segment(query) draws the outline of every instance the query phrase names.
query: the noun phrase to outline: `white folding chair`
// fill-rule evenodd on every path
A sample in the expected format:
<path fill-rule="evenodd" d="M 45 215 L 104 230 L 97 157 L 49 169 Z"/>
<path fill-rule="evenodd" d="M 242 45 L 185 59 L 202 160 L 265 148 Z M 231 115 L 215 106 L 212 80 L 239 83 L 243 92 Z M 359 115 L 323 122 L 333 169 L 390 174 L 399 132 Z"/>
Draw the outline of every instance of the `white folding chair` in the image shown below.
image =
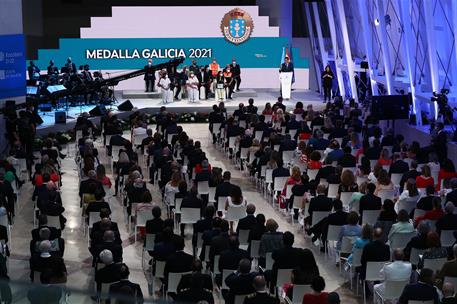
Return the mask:
<path fill-rule="evenodd" d="M 223 197 L 218 197 L 218 202 L 217 211 L 223 211 L 224 213 L 225 209 L 226 203 L 228 197 L 226 196 L 221 196 Z"/>
<path fill-rule="evenodd" d="M 137 239 L 137 235 L 138 227 L 145 227 L 147 221 L 153 219 L 152 214 L 150 210 L 139 210 L 136 214 L 135 218 L 134 237 L 134 239 L 135 243 Z"/>
<path fill-rule="evenodd" d="M 186 272 L 182 273 L 168 273 L 168 278 L 167 293 L 177 293 L 177 288 L 180 281 L 183 275 L 190 273 L 191 272 Z"/>
<path fill-rule="evenodd" d="M 312 227 L 328 216 L 330 212 L 328 211 L 313 211 L 312 216 L 312 220 L 311 227 Z"/>
<path fill-rule="evenodd" d="M 393 200 L 395 196 L 396 190 L 380 190 L 377 196 L 380 197 L 382 202 L 383 202 L 387 199 L 389 199 Z"/>
<path fill-rule="evenodd" d="M 47 224 L 49 227 L 53 227 L 59 229 L 61 229 L 60 218 L 59 216 L 49 216 L 48 214 L 47 218 L 48 222 Z"/>
<path fill-rule="evenodd" d="M 351 200 L 352 196 L 354 192 L 341 192 L 340 195 L 340 200 L 342 201 L 343 205 L 343 209 L 347 211 L 349 208 L 349 203 Z"/>
<path fill-rule="evenodd" d="M 416 219 L 417 217 L 425 215 L 425 213 L 428 211 L 416 208 L 414 212 L 413 218 Z"/>
<path fill-rule="evenodd" d="M 225 218 L 226 220 L 230 222 L 233 221 L 233 222 L 245 217 L 246 215 L 246 207 L 242 206 L 238 207 L 230 206 L 228 206 L 227 211 Z"/>
<path fill-rule="evenodd" d="M 328 189 L 328 193 L 327 197 L 332 198 L 336 198 L 338 196 L 338 192 L 339 184 L 329 184 Z"/>
<path fill-rule="evenodd" d="M 381 210 L 363 210 L 362 215 L 362 225 L 367 224 L 374 226 L 376 223 L 379 216 Z"/>
<path fill-rule="evenodd" d="M 208 200 L 209 203 L 215 203 L 215 197 L 216 187 L 209 187 L 209 191 Z"/>
<path fill-rule="evenodd" d="M 265 270 L 272 270 L 273 268 L 274 261 L 272 257 L 272 252 L 267 252 L 266 255 L 265 260 L 266 258 Z"/>
<path fill-rule="evenodd" d="M 384 261 L 382 262 L 367 262 L 366 267 L 366 271 L 365 280 L 363 281 L 364 299 L 364 303 L 366 303 L 366 290 L 365 285 L 367 282 L 382 281 L 383 279 L 381 276 L 381 270 L 388 261 Z"/>
<path fill-rule="evenodd" d="M 380 298 L 383 304 L 386 301 L 392 301 L 398 299 L 401 295 L 405 286 L 409 283 L 409 280 L 395 281 L 391 280 L 387 280 L 385 281 L 384 282 L 384 290 L 383 294 L 380 293 L 376 291 L 376 296 Z"/>
<path fill-rule="evenodd" d="M 235 269 L 236 270 L 224 269 L 222 271 L 222 284 L 221 289 L 226 290 L 228 290 L 229 289 L 225 282 L 225 279 L 231 274 L 237 270 Z"/>
<path fill-rule="evenodd" d="M 260 247 L 260 240 L 251 240 L 250 245 L 250 257 L 253 259 L 259 258 L 260 257 L 259 253 Z"/>
<path fill-rule="evenodd" d="M 293 287 L 292 295 L 292 299 L 289 299 L 286 295 L 285 300 L 285 302 L 288 304 L 302 304 L 304 295 L 307 293 L 311 293 L 313 291 L 311 287 L 311 285 L 298 285 L 294 284 Z"/>
<path fill-rule="evenodd" d="M 310 181 L 315 180 L 316 176 L 317 176 L 319 169 L 309 169 L 307 170 L 307 174 L 308 176 Z"/>
<path fill-rule="evenodd" d="M 142 252 L 142 267 L 144 270 L 144 255 L 145 251 L 153 251 L 155 244 L 155 239 L 156 235 L 154 234 L 146 234 L 145 244 L 144 244 Z"/>
<path fill-rule="evenodd" d="M 342 226 L 336 225 L 328 225 L 327 237 L 327 241 L 328 243 L 326 247 L 325 245 L 325 250 L 328 255 L 328 248 L 330 244 L 330 242 L 333 243 L 338 241 L 339 240 L 339 236 Z M 333 246 L 334 245 L 330 246 L 333 247 Z"/>
<path fill-rule="evenodd" d="M 249 245 L 248 241 L 250 230 L 246 229 L 240 229 L 238 232 L 238 239 L 241 247 L 242 246 L 247 246 Z"/>
<path fill-rule="evenodd" d="M 454 234 L 453 236 L 454 230 L 441 230 L 440 240 L 443 247 L 449 247 L 453 245 L 455 241 Z M 456 284 L 455 286 L 457 286 Z"/>
<path fill-rule="evenodd" d="M 181 224 L 193 224 L 197 222 L 201 218 L 200 213 L 200 208 L 181 208 Z"/>
<path fill-rule="evenodd" d="M 420 256 L 422 256 L 425 251 L 425 249 L 418 249 L 413 247 L 412 249 L 411 247 L 410 259 L 410 263 L 413 265 L 418 265 L 420 261 Z"/>
<path fill-rule="evenodd" d="M 206 195 L 209 194 L 209 185 L 208 181 L 199 181 L 197 184 L 197 188 L 198 194 L 202 195 Z"/>
<path fill-rule="evenodd" d="M 436 258 L 434 259 L 423 259 L 424 263 L 424 268 L 428 268 L 434 271 L 435 272 L 440 271 L 442 267 L 447 260 L 447 258 Z"/>
<path fill-rule="evenodd" d="M 294 152 L 296 151 L 283 151 L 282 154 L 284 164 L 288 164 L 292 162 L 294 156 Z"/>
<path fill-rule="evenodd" d="M 347 260 L 347 258 L 342 256 L 343 255 L 348 255 L 352 253 L 353 244 L 354 244 L 356 237 L 354 237 L 344 236 L 341 241 L 341 245 L 339 250 L 338 252 L 340 273 L 341 273 L 342 267 L 342 260 Z"/>
<path fill-rule="evenodd" d="M 398 249 L 404 249 L 408 243 L 416 234 L 415 232 L 410 232 L 412 233 L 394 233 L 391 238 L 390 242 L 390 246 L 391 250 Z"/>
<path fill-rule="evenodd" d="M 304 203 L 304 196 L 294 196 L 293 198 L 293 202 L 292 209 L 294 210 L 298 209 L 299 210 L 303 209 Z M 293 225 L 294 221 L 294 213 L 291 213 L 292 223 Z M 305 215 L 306 217 L 306 214 Z"/>
<path fill-rule="evenodd" d="M 276 287 L 281 287 L 281 288 L 285 285 L 283 284 L 289 283 L 291 282 L 291 278 L 292 270 L 294 269 L 277 269 L 277 276 Z"/>
<path fill-rule="evenodd" d="M 403 176 L 403 174 L 399 173 L 392 173 L 391 176 L 391 180 L 394 186 L 396 186 L 398 188 L 400 187 L 400 183 Z"/>

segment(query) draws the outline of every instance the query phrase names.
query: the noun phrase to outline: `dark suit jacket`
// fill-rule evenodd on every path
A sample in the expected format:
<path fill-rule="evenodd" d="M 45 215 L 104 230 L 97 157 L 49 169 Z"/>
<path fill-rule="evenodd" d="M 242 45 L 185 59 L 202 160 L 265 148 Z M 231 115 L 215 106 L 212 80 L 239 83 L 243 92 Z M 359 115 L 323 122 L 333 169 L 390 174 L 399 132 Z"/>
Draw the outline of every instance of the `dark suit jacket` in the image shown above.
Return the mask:
<path fill-rule="evenodd" d="M 119 282 L 111 284 L 110 288 L 109 289 L 109 296 L 111 299 L 115 299 L 117 297 L 121 297 L 123 296 L 122 289 L 125 285 L 131 288 L 136 296 L 136 303 L 141 304 L 144 302 L 143 296 L 140 285 L 135 283 L 133 283 L 128 280 L 122 280 Z"/>
<path fill-rule="evenodd" d="M 247 251 L 237 248 L 239 249 L 229 249 L 225 250 L 220 253 L 219 265 L 217 265 L 219 270 L 222 274 L 223 269 L 235 270 L 238 268 L 239 264 L 240 261 L 245 258 L 249 259 L 249 255 Z"/>
<path fill-rule="evenodd" d="M 122 246 L 118 243 L 114 242 L 102 242 L 90 248 L 90 252 L 91 252 L 94 258 L 98 258 L 100 252 L 106 249 L 110 250 L 111 251 L 113 256 L 113 260 L 115 263 L 122 262 L 123 250 Z"/>
<path fill-rule="evenodd" d="M 321 168 L 319 170 L 316 176 L 316 179 L 315 179 L 319 184 L 320 179 L 327 179 L 327 177 L 335 173 L 335 167 L 334 167 L 330 165 L 328 166 L 324 166 Z"/>
<path fill-rule="evenodd" d="M 435 287 L 421 282 L 413 284 L 409 284 L 404 288 L 402 293 L 398 301 L 399 304 L 407 304 L 409 300 L 426 301 L 433 300 L 435 304 L 439 304 L 439 297 Z"/>
<path fill-rule="evenodd" d="M 272 257 L 274 261 L 272 272 L 272 280 L 273 284 L 276 284 L 277 274 L 278 269 L 293 269 L 298 267 L 309 275 L 312 271 L 314 277 L 320 274 L 317 267 L 312 267 L 309 265 L 316 265 L 312 253 L 308 249 L 304 249 L 291 247 L 284 247 L 278 250 L 277 250 L 272 253 Z M 309 260 L 312 258 L 314 260 Z"/>
<path fill-rule="evenodd" d="M 346 153 L 342 155 L 338 161 L 338 165 L 342 166 L 343 168 L 347 168 L 356 167 L 357 160 L 356 159 L 353 155 L 349 153 Z"/>
<path fill-rule="evenodd" d="M 293 151 L 295 150 L 297 146 L 297 142 L 294 140 L 283 140 L 280 145 L 279 152 L 286 151 Z"/>
<path fill-rule="evenodd" d="M 67 272 L 66 267 L 62 258 L 57 256 L 51 256 L 47 258 L 44 258 L 37 254 L 32 256 L 29 261 L 30 265 L 30 277 L 33 282 L 33 272 L 35 271 L 42 272 L 48 269 L 52 271 L 54 275 L 58 276 L 62 274 Z"/>
<path fill-rule="evenodd" d="M 328 224 L 331 225 L 341 226 L 347 224 L 347 219 L 348 213 L 343 211 L 336 211 L 336 212 L 329 214 L 329 216 L 327 218 Z"/>
<path fill-rule="evenodd" d="M 218 198 L 221 197 L 229 196 L 231 189 L 236 185 L 231 184 L 230 182 L 224 181 L 216 187 L 215 195 L 215 199 L 216 203 L 218 202 Z"/>
<path fill-rule="evenodd" d="M 418 209 L 429 211 L 433 209 L 433 198 L 436 196 L 432 195 L 431 196 L 427 196 L 423 197 L 417 202 L 416 207 Z"/>
<path fill-rule="evenodd" d="M 109 265 L 107 265 L 103 268 L 99 269 L 95 274 L 95 280 L 97 284 L 106 283 L 111 283 L 119 281 L 121 279 L 119 270 L 122 264 L 120 263 L 113 263 Z"/>
<path fill-rule="evenodd" d="M 383 241 L 377 240 L 379 241 L 373 241 L 367 244 L 363 249 L 361 259 L 362 268 L 361 273 L 361 278 L 365 279 L 365 274 L 367 262 L 375 262 L 390 261 L 390 247 L 382 242 Z"/>
<path fill-rule="evenodd" d="M 308 211 L 310 218 L 311 219 L 312 219 L 312 215 L 314 211 L 331 211 L 333 207 L 333 200 L 324 195 L 318 195 L 310 200 Z M 310 219 L 310 223 L 312 222 Z"/>
<path fill-rule="evenodd" d="M 267 293 L 256 293 L 246 297 L 243 303 L 244 304 L 279 304 L 280 300 L 272 295 Z"/>
<path fill-rule="evenodd" d="M 146 225 L 145 229 L 147 234 L 157 234 L 162 232 L 164 228 L 164 221 L 160 218 L 155 218 L 150 220 L 149 219 L 146 223 Z"/>
<path fill-rule="evenodd" d="M 165 277 L 165 281 L 168 281 L 168 273 L 179 273 L 188 272 L 192 271 L 192 266 L 194 259 L 192 255 L 188 254 L 183 251 L 176 251 L 175 253 L 169 256 L 166 262 L 164 272 Z"/>
<path fill-rule="evenodd" d="M 225 280 L 227 287 L 229 287 L 229 292 L 227 296 L 226 303 L 233 304 L 234 302 L 235 295 L 246 295 L 251 294 L 255 292 L 254 288 L 252 284 L 253 280 L 258 273 L 253 272 L 246 274 L 240 274 L 237 272 L 229 275 Z"/>
<path fill-rule="evenodd" d="M 200 301 L 204 301 L 210 304 L 214 304 L 214 298 L 212 292 L 209 291 L 204 289 L 187 289 L 180 292 L 178 292 L 178 293 L 175 300 L 179 303 L 200 303 Z"/>
<path fill-rule="evenodd" d="M 247 215 L 247 216 L 243 218 L 238 221 L 237 230 L 236 228 L 237 232 L 238 233 L 240 229 L 243 230 L 251 230 L 256 223 L 257 223 L 256 219 L 254 215 Z"/>
<path fill-rule="evenodd" d="M 444 216 L 437 220 L 436 225 L 435 223 L 436 229 L 436 231 L 440 234 L 442 230 L 457 230 L 457 215 L 455 214 L 445 214 Z"/>
<path fill-rule="evenodd" d="M 89 193 L 89 186 L 90 184 L 94 183 L 96 184 L 96 188 L 101 190 L 104 195 L 105 195 L 105 192 L 102 184 L 100 181 L 92 179 L 88 179 L 80 182 L 79 193 L 79 195 L 81 198 L 84 193 Z"/>
<path fill-rule="evenodd" d="M 200 283 L 202 288 L 211 291 L 213 290 L 213 283 L 211 275 L 197 272 L 193 272 L 192 274 L 186 274 L 182 276 L 177 288 L 178 293 L 183 290 L 191 288 L 192 282 L 192 280 L 196 280 Z"/>
<path fill-rule="evenodd" d="M 85 211 L 87 216 L 91 212 L 100 212 L 101 209 L 105 208 L 109 210 L 111 214 L 111 210 L 110 207 L 108 203 L 104 201 L 97 201 L 89 203 Z"/>
<path fill-rule="evenodd" d="M 287 66 L 286 63 L 283 63 L 282 62 L 281 67 L 280 71 L 283 72 L 292 72 L 294 71 L 294 67 L 292 62 L 289 62 L 289 63 Z"/>
<path fill-rule="evenodd" d="M 363 209 L 364 210 L 380 210 L 382 206 L 381 198 L 376 196 L 373 194 L 368 193 L 360 198 L 359 209 L 359 215 L 362 216 Z"/>
<path fill-rule="evenodd" d="M 398 174 L 403 174 L 409 170 L 409 168 L 408 163 L 407 163 L 402 160 L 398 160 L 394 162 L 393 162 L 390 167 L 389 174 L 397 173 Z"/>
<path fill-rule="evenodd" d="M 62 288 L 58 286 L 52 285 L 35 285 L 28 291 L 27 296 L 31 304 L 59 304 L 62 296 Z"/>
<path fill-rule="evenodd" d="M 211 244 L 209 254 L 210 264 L 211 270 L 214 270 L 214 259 L 215 255 L 219 255 L 225 250 L 229 248 L 229 236 L 227 232 L 221 232 L 221 233 L 211 239 Z"/>

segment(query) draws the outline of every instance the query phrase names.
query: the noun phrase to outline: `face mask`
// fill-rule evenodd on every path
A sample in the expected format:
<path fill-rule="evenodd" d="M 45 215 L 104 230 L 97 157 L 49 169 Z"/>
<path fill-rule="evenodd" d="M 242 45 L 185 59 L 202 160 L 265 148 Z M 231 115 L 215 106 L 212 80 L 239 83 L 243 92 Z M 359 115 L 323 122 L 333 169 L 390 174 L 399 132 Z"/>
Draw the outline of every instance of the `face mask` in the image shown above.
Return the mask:
<path fill-rule="evenodd" d="M 231 63 L 234 65 L 236 65 L 236 62 L 234 61 Z"/>
<path fill-rule="evenodd" d="M 153 63 L 148 63 L 148 66 L 151 66 L 152 64 Z"/>

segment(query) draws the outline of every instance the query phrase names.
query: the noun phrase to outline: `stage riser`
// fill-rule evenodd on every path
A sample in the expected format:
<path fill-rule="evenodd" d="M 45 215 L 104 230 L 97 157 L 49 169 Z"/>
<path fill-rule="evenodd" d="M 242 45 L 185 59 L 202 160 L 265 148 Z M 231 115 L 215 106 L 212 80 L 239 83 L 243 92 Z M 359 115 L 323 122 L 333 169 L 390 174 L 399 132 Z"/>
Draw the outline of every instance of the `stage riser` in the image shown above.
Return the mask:
<path fill-rule="evenodd" d="M 122 98 L 127 99 L 160 99 L 161 97 L 161 93 L 159 92 L 147 92 L 135 90 L 124 90 L 122 93 Z M 236 92 L 233 93 L 233 97 L 246 98 L 254 98 L 258 96 L 256 91 L 251 89 L 244 89 L 244 90 Z"/>

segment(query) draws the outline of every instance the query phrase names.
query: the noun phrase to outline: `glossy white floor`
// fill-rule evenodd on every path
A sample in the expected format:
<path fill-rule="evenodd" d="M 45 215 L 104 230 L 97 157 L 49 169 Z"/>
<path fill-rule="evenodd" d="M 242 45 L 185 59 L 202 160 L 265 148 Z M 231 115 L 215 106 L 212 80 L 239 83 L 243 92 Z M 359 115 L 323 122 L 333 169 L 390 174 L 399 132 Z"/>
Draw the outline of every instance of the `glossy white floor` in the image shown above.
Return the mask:
<path fill-rule="evenodd" d="M 68 220 L 66 228 L 63 233 L 66 244 L 64 259 L 68 270 L 68 278 L 67 287 L 74 290 L 68 300 L 69 303 L 90 303 L 91 301 L 89 297 L 93 288 L 93 278 L 94 272 L 91 266 L 91 256 L 87 248 L 87 238 L 83 232 L 83 224 L 79 207 L 78 180 L 75 163 L 72 154 L 61 162 L 64 171 L 62 193 L 63 203 L 66 210 L 64 214 Z M 231 170 L 234 183 L 240 185 L 248 202 L 256 204 L 258 212 L 264 213 L 267 218 L 275 218 L 278 222 L 281 231 L 290 230 L 296 234 L 295 246 L 311 248 L 315 254 L 321 274 L 325 278 L 328 291 L 338 290 L 343 297 L 342 303 L 357 303 L 361 300 L 356 298 L 345 288 L 341 288 L 345 280 L 340 274 L 337 267 L 335 267 L 334 258 L 326 260 L 311 243 L 309 239 L 304 239 L 303 234 L 297 227 L 290 224 L 290 217 L 286 218 L 278 213 L 256 190 L 254 185 L 244 176 L 218 151 L 208 142 L 207 124 L 184 125 L 185 130 L 192 139 L 201 141 L 212 166 L 220 167 L 224 170 Z M 30 231 L 33 227 L 32 204 L 31 198 L 32 192 L 31 184 L 27 183 L 20 191 L 19 208 L 12 231 L 11 246 L 11 258 L 9 264 L 9 274 L 12 281 L 18 281 L 29 282 L 29 253 Z M 140 283 L 146 300 L 152 300 L 148 293 L 147 275 L 142 271 L 141 262 L 142 243 L 138 241 L 134 243 L 132 234 L 128 233 L 126 228 L 123 210 L 117 198 L 111 198 L 110 203 L 113 213 L 112 219 L 119 223 L 124 247 L 124 261 L 130 268 L 132 281 Z M 27 302 L 26 297 L 27 289 L 12 284 L 14 303 Z M 108 160 L 101 145 L 97 143 L 101 160 L 109 170 Z M 148 183 L 148 186 L 154 195 L 154 202 L 161 205 L 160 196 L 156 188 Z M 189 229 L 186 239 L 186 251 L 191 252 Z M 75 290 L 83 290 L 87 295 L 80 294 Z"/>

